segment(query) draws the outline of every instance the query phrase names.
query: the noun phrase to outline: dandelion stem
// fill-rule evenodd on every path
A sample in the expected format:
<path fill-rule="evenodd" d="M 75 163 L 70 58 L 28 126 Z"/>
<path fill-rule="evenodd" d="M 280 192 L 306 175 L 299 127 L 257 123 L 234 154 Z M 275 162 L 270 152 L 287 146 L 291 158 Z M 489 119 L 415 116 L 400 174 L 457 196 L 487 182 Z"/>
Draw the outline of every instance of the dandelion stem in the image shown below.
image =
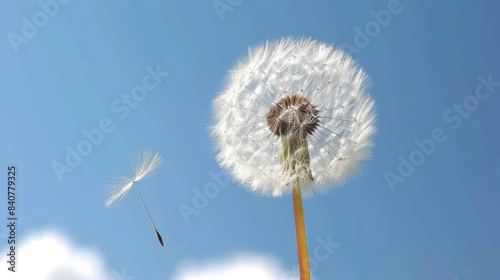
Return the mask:
<path fill-rule="evenodd" d="M 300 276 L 300 280 L 310 280 L 310 276 L 308 256 L 307 243 L 303 210 L 301 193 L 298 181 L 294 186 L 292 190 L 293 202 L 295 224 L 296 234 L 296 241 L 297 245 L 298 257 Z"/>
<path fill-rule="evenodd" d="M 163 240 L 159 232 L 156 227 L 154 222 L 146 205 L 140 192 L 138 188 L 135 184 L 135 182 L 134 181 L 133 185 L 138 193 L 144 207 L 153 226 L 156 232 L 158 240 L 163 248 L 164 246 Z"/>

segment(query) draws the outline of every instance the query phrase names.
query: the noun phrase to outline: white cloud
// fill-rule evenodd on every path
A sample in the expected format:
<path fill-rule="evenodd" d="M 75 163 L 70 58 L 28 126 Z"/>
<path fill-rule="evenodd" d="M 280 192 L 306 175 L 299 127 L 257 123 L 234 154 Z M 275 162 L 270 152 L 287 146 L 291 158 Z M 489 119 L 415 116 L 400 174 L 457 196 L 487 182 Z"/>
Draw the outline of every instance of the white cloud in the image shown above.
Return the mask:
<path fill-rule="evenodd" d="M 242 254 L 237 256 L 217 261 L 211 261 L 202 264 L 198 263 L 185 263 L 181 265 L 172 280 L 252 280 L 256 279 L 263 280 L 295 280 L 295 274 L 282 268 L 278 261 L 271 257 L 258 255 Z"/>
<path fill-rule="evenodd" d="M 95 250 L 78 247 L 71 242 L 66 235 L 58 231 L 52 230 L 47 230 L 35 233 L 20 240 L 21 244 L 16 246 L 16 273 L 7 270 L 7 255 L 8 251 L 4 250 L 1 252 L 0 259 L 1 266 L 0 273 L 0 279 L 13 280 L 24 280 L 28 279 L 33 280 L 108 280 L 112 279 L 106 272 L 103 259 L 99 253 Z"/>

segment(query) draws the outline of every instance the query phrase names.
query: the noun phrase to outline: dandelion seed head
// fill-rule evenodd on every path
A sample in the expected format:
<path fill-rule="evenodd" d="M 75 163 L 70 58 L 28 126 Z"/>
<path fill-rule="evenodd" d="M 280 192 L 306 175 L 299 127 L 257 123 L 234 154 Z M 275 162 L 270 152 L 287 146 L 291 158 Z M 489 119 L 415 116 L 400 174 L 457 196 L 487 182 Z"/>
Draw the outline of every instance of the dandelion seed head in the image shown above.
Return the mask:
<path fill-rule="evenodd" d="M 371 138 L 375 131 L 374 102 L 367 93 L 368 79 L 363 70 L 358 67 L 350 56 L 328 44 L 309 39 L 296 40 L 292 38 L 284 38 L 249 49 L 248 56 L 237 63 L 229 73 L 225 87 L 214 101 L 214 123 L 209 130 L 214 141 L 217 161 L 235 180 L 251 191 L 266 195 L 279 196 L 290 191 L 294 182 L 299 182 L 304 193 L 320 192 L 343 183 L 346 177 L 356 173 L 360 161 L 369 157 L 372 144 Z"/>

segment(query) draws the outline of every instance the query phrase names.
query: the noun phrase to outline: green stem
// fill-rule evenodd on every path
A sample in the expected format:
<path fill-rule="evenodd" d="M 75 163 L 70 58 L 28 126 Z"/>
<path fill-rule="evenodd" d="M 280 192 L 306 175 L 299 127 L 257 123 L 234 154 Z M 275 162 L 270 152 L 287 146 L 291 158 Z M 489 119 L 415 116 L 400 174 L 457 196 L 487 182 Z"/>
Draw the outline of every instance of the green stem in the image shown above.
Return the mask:
<path fill-rule="evenodd" d="M 294 179 L 292 190 L 296 238 L 300 276 L 300 280 L 310 280 L 310 276 L 306 235 L 301 193 L 300 186 L 301 181 L 304 182 L 312 182 L 313 178 L 310 168 L 310 161 L 307 140 L 297 135 L 287 135 L 281 137 L 282 147 L 281 163 L 283 172 L 285 176 L 289 176 Z"/>
<path fill-rule="evenodd" d="M 296 241 L 297 245 L 298 257 L 300 276 L 300 280 L 310 280 L 310 276 L 308 256 L 307 243 L 303 210 L 301 193 L 299 184 L 296 182 L 292 190 L 294 214 L 296 234 Z"/>

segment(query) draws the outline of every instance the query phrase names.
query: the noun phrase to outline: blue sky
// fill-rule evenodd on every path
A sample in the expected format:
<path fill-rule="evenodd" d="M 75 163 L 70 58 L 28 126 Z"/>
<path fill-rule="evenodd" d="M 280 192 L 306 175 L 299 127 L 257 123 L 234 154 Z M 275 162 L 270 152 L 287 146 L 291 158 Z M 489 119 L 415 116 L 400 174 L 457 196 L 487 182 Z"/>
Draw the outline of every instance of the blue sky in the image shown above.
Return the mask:
<path fill-rule="evenodd" d="M 207 130 L 211 120 L 211 102 L 223 86 L 226 73 L 246 53 L 249 46 L 286 36 L 309 37 L 347 48 L 372 79 L 371 94 L 377 105 L 377 132 L 372 159 L 363 163 L 361 174 L 348 180 L 343 188 L 304 200 L 304 207 L 310 251 L 319 246 L 318 239 L 329 239 L 339 246 L 325 260 L 319 261 L 314 273 L 315 279 L 497 279 L 500 272 L 500 227 L 498 216 L 500 212 L 500 131 L 498 127 L 500 99 L 499 42 L 499 3 L 492 1 L 411 1 L 407 0 L 329 1 L 204 1 L 71 1 L 60 2 L 44 23 L 39 2 L 4 1 L 0 10 L 0 76 L 3 108 L 0 112 L 1 181 L 6 182 L 7 166 L 13 164 L 18 168 L 17 212 L 19 243 L 50 228 L 63 233 L 78 247 L 91 248 L 100 254 L 108 272 L 124 270 L 138 279 L 171 279 L 188 262 L 201 265 L 247 253 L 276 259 L 283 270 L 293 270 L 296 264 L 295 237 L 290 195 L 280 198 L 259 197 L 230 182 L 187 222 L 179 210 L 180 205 L 193 205 L 195 193 L 216 182 L 210 174 L 217 174 L 223 183 L 227 179 L 216 163 Z M 120 206 L 112 210 L 104 209 L 102 194 L 105 183 L 129 172 L 133 160 L 146 146 L 165 156 L 165 164 L 158 175 L 138 184 L 166 244 L 165 248 L 160 247 L 136 193 L 131 193 Z M 82 161 L 58 178 L 53 168 L 54 162 L 65 163 L 68 147 L 75 149 L 86 136 L 81 132 L 97 129 L 103 120 L 112 128 Z M 129 105 L 122 98 L 143 82 L 153 69 L 166 73 L 154 80 L 156 86 L 146 93 L 143 100 Z M 426 156 L 415 142 L 432 139 L 436 129 L 441 135 L 433 140 L 435 148 Z M 43 23 L 37 30 L 23 30 L 24 19 Z M 390 11 L 390 19 L 380 24 L 374 20 L 381 10 Z M 399 172 L 401 161 L 411 162 L 413 157 L 413 172 Z M 0 191 L 0 209 L 7 209 L 6 191 Z M 0 232 L 0 252 L 7 246 L 3 228 Z M 213 3 L 226 3 L 227 10 L 218 12 Z M 6 223 L 6 210 L 1 210 L 0 218 Z M 19 261 L 19 270 L 30 270 Z"/>

